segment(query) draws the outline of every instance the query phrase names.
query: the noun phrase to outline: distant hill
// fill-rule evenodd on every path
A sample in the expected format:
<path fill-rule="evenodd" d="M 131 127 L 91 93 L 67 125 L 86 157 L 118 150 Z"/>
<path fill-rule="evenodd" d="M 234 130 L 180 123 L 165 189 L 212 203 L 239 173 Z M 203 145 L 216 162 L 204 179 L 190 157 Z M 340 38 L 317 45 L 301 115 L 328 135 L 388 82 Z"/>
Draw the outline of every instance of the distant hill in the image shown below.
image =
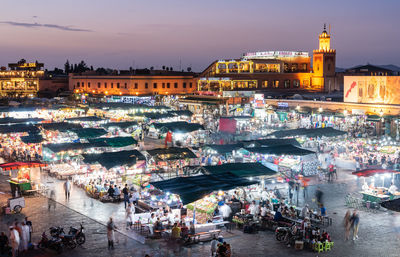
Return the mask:
<path fill-rule="evenodd" d="M 387 69 L 397 72 L 400 72 L 400 67 L 395 65 L 389 64 L 391 65 L 377 65 L 377 66 Z"/>

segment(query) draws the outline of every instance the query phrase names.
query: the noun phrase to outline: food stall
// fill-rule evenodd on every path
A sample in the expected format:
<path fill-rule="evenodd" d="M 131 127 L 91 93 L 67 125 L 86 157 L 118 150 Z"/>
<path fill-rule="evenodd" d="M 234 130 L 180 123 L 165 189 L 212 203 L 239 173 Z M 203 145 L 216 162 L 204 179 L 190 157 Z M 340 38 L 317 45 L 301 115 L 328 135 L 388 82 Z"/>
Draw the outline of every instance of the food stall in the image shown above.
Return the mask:
<path fill-rule="evenodd" d="M 400 193 L 397 189 L 393 182 L 394 174 L 399 174 L 398 171 L 383 169 L 363 169 L 365 170 L 356 171 L 351 174 L 355 175 L 359 177 L 363 177 L 363 181 L 362 190 L 360 193 L 362 196 L 363 201 L 367 202 L 380 203 L 384 201 L 400 198 Z M 389 187 L 385 187 L 388 185 L 389 180 L 391 181 Z M 368 177 L 369 181 L 366 181 Z"/>

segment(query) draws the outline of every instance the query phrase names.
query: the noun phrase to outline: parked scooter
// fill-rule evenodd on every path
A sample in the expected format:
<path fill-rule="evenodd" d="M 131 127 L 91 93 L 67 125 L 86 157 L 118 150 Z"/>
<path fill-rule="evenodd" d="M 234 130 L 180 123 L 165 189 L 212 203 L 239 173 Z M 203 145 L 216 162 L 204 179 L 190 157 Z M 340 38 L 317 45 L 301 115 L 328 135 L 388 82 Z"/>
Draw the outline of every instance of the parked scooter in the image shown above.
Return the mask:
<path fill-rule="evenodd" d="M 63 249 L 62 245 L 62 241 L 61 239 L 57 237 L 53 237 L 50 239 L 49 240 L 45 232 L 43 232 L 41 240 L 38 244 L 38 248 L 42 249 L 46 248 L 51 249 L 55 251 L 60 254 L 61 253 Z"/>
<path fill-rule="evenodd" d="M 71 226 L 68 234 L 71 235 L 73 235 L 75 240 L 78 245 L 80 245 L 84 244 L 86 239 L 85 237 L 83 223 L 80 223 L 80 227 L 81 228 L 77 229 Z"/>
<path fill-rule="evenodd" d="M 73 235 L 67 234 L 64 231 L 62 227 L 51 227 L 50 230 L 50 234 L 52 237 L 61 239 L 63 245 L 71 249 L 72 249 L 76 248 L 77 244 L 77 242 L 75 242 L 75 238 Z"/>

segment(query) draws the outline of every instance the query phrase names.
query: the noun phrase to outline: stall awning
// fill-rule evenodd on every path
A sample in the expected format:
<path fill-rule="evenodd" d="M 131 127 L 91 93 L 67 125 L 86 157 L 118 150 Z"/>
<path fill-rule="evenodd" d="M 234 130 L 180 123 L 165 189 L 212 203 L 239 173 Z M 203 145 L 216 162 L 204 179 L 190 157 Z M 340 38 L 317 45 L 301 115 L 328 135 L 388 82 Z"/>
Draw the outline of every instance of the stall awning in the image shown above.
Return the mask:
<path fill-rule="evenodd" d="M 276 146 L 264 147 L 260 147 L 244 148 L 248 151 L 254 153 L 264 154 L 277 155 L 290 155 L 301 156 L 311 154 L 315 154 L 315 152 L 297 147 L 292 145 L 278 145 Z"/>
<path fill-rule="evenodd" d="M 193 123 L 183 122 L 178 122 L 158 123 L 154 123 L 153 125 L 155 128 L 166 132 L 166 131 L 170 131 L 176 133 L 187 133 L 199 130 L 204 130 L 204 129 L 203 125 L 197 123 Z"/>
<path fill-rule="evenodd" d="M 232 151 L 239 149 L 244 147 L 243 143 L 237 143 L 235 144 L 217 145 L 207 145 L 203 146 L 203 149 L 209 149 L 217 152 L 217 153 L 222 155 L 223 154 L 232 153 Z"/>
<path fill-rule="evenodd" d="M 385 174 L 400 173 L 400 172 L 394 170 L 382 169 L 365 169 L 361 170 L 352 172 L 353 176 L 354 175 L 365 177 L 368 177 L 373 176 L 379 174 Z"/>
<path fill-rule="evenodd" d="M 107 129 L 111 127 L 117 127 L 123 129 L 124 129 L 138 125 L 138 123 L 134 121 L 127 121 L 125 122 L 111 122 L 103 124 L 102 127 L 106 128 Z"/>
<path fill-rule="evenodd" d="M 239 177 L 246 177 L 265 176 L 269 176 L 276 175 L 277 172 L 265 166 L 260 163 L 255 162 L 253 163 L 229 163 L 220 165 L 210 166 L 202 166 L 202 172 L 207 175 L 219 174 L 226 173 L 231 173 Z"/>
<path fill-rule="evenodd" d="M 21 137 L 21 139 L 25 144 L 34 143 L 41 143 L 43 141 L 43 137 L 39 134 L 33 133 L 35 134 L 30 134 L 27 136 L 25 136 Z"/>
<path fill-rule="evenodd" d="M 23 168 L 39 167 L 43 167 L 47 166 L 47 164 L 39 162 L 13 162 L 9 163 L 6 163 L 0 164 L 0 168 L 4 170 L 13 170 Z"/>
<path fill-rule="evenodd" d="M 114 137 L 110 138 L 102 138 L 88 139 L 90 143 L 103 142 L 107 145 L 111 147 L 125 147 L 131 145 L 136 145 L 138 142 L 132 137 Z"/>
<path fill-rule="evenodd" d="M 82 127 L 81 125 L 76 123 L 60 122 L 55 122 L 57 123 L 43 123 L 37 126 L 44 128 L 42 129 L 48 130 L 64 132 L 69 130 L 78 129 L 82 129 Z"/>
<path fill-rule="evenodd" d="M 23 124 L 32 123 L 38 123 L 44 120 L 45 119 L 37 118 L 30 118 L 18 119 L 10 117 L 5 117 L 7 118 L 1 118 L 0 120 L 0 124 L 20 124 L 25 123 Z"/>
<path fill-rule="evenodd" d="M 15 124 L 13 125 L 0 125 L 0 134 L 20 133 L 26 132 L 31 133 L 39 133 L 40 131 L 37 127 L 33 125 L 21 124 Z"/>
<path fill-rule="evenodd" d="M 147 150 L 148 154 L 153 157 L 157 158 L 161 160 L 174 160 L 190 158 L 197 158 L 197 157 L 191 150 L 187 148 L 170 147 L 168 148 L 160 148 L 149 150 Z"/>
<path fill-rule="evenodd" d="M 48 149 L 52 152 L 55 153 L 64 152 L 62 151 L 80 150 L 92 148 L 101 147 L 108 147 L 108 145 L 104 142 L 96 142 L 92 143 L 71 143 L 51 144 L 42 145 L 43 149 Z"/>
<path fill-rule="evenodd" d="M 86 116 L 82 117 L 77 117 L 71 118 L 67 118 L 66 121 L 71 122 L 76 122 L 74 121 L 81 122 L 93 122 L 102 121 L 103 119 L 99 117 L 95 116 Z"/>
<path fill-rule="evenodd" d="M 108 169 L 109 169 L 121 166 L 131 166 L 135 164 L 137 160 L 145 160 L 145 158 L 139 151 L 135 150 L 130 150 L 128 151 L 110 152 L 106 152 L 98 154 L 84 154 L 82 155 L 84 159 L 83 162 L 89 164 L 98 163 L 104 167 Z"/>
<path fill-rule="evenodd" d="M 328 127 L 326 128 L 322 128 L 308 129 L 302 128 L 298 129 L 286 130 L 275 131 L 267 136 L 274 136 L 278 138 L 291 137 L 305 136 L 308 137 L 320 137 L 324 136 L 327 137 L 331 137 L 338 136 L 346 134 L 346 132 L 334 129 L 335 128 Z"/>
<path fill-rule="evenodd" d="M 184 205 L 189 204 L 195 201 L 200 199 L 214 191 L 223 190 L 228 190 L 233 189 L 237 187 L 246 186 L 258 183 L 258 181 L 251 181 L 247 179 L 236 176 L 230 173 L 223 173 L 216 175 L 205 175 L 185 177 L 181 177 L 163 181 L 155 182 L 150 183 L 155 187 L 165 192 L 173 193 L 179 195 L 181 200 Z"/>
<path fill-rule="evenodd" d="M 288 139 L 261 139 L 250 141 L 242 142 L 245 143 L 254 143 L 255 146 L 266 147 L 283 145 L 287 145 L 300 146 L 300 144 L 296 139 L 292 138 Z"/>
<path fill-rule="evenodd" d="M 84 128 L 80 129 L 75 129 L 70 131 L 76 133 L 79 138 L 96 138 L 104 135 L 108 133 L 106 130 L 97 128 Z"/>
<path fill-rule="evenodd" d="M 168 111 L 168 113 L 176 116 L 183 116 L 190 117 L 194 114 L 190 111 L 188 110 L 175 110 L 173 111 Z"/>

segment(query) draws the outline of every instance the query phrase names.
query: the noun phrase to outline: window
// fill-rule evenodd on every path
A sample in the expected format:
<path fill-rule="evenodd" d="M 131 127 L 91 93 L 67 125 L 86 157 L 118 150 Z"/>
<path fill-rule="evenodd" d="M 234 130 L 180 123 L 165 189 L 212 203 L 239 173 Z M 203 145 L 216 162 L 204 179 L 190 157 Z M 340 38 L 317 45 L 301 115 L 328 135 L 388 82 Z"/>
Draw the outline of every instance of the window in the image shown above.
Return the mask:
<path fill-rule="evenodd" d="M 145 88 L 148 89 L 148 83 L 146 81 L 145 86 Z"/>
<path fill-rule="evenodd" d="M 98 88 L 100 88 L 100 82 L 98 82 Z"/>
<path fill-rule="evenodd" d="M 104 83 L 104 88 L 107 88 L 107 82 Z"/>
<path fill-rule="evenodd" d="M 135 89 L 138 89 L 138 83 L 135 83 L 134 86 Z"/>
<path fill-rule="evenodd" d="M 298 68 L 298 64 L 296 63 L 294 64 L 292 64 L 291 69 L 292 72 L 297 72 Z"/>
<path fill-rule="evenodd" d="M 167 83 L 167 88 L 170 88 L 170 83 Z"/>
<path fill-rule="evenodd" d="M 288 63 L 284 63 L 284 71 L 287 72 L 289 71 L 289 64 Z"/>
<path fill-rule="evenodd" d="M 162 88 L 165 88 L 165 83 L 162 83 Z"/>
<path fill-rule="evenodd" d="M 84 82 L 82 82 L 82 87 L 84 87 Z"/>
<path fill-rule="evenodd" d="M 174 88 L 178 88 L 178 83 L 175 82 L 174 84 Z"/>
<path fill-rule="evenodd" d="M 331 65 L 329 62 L 328 65 L 327 70 L 330 71 Z"/>
<path fill-rule="evenodd" d="M 91 86 L 91 83 L 89 81 L 88 83 L 88 88 L 92 87 Z"/>
<path fill-rule="evenodd" d="M 303 81 L 303 85 L 304 87 L 308 87 L 309 85 L 310 84 L 308 79 L 304 79 Z"/>
<path fill-rule="evenodd" d="M 278 88 L 279 86 L 279 80 L 274 80 L 272 86 L 274 88 Z"/>
<path fill-rule="evenodd" d="M 186 88 L 186 82 L 183 82 L 183 88 Z"/>
<path fill-rule="evenodd" d="M 125 89 L 127 89 L 127 83 L 125 83 Z"/>
<path fill-rule="evenodd" d="M 290 88 L 290 80 L 285 80 L 284 83 L 284 87 L 286 88 Z"/>
<path fill-rule="evenodd" d="M 298 79 L 294 79 L 296 80 L 293 80 L 293 87 L 295 88 L 299 88 L 300 86 L 300 81 Z"/>
<path fill-rule="evenodd" d="M 264 88 L 268 88 L 268 81 L 263 81 L 262 84 L 263 89 Z"/>
<path fill-rule="evenodd" d="M 113 83 L 111 83 L 111 88 L 113 88 Z"/>
<path fill-rule="evenodd" d="M 307 64 L 305 63 L 302 64 L 302 69 L 303 71 L 307 71 Z"/>
<path fill-rule="evenodd" d="M 117 83 L 117 88 L 120 88 L 120 83 Z"/>
<path fill-rule="evenodd" d="M 190 88 L 192 88 L 192 82 L 190 82 L 189 85 Z"/>
<path fill-rule="evenodd" d="M 153 83 L 153 88 L 156 89 L 157 89 L 157 83 Z"/>
<path fill-rule="evenodd" d="M 77 82 L 77 88 L 81 87 L 80 86 L 80 82 Z"/>

